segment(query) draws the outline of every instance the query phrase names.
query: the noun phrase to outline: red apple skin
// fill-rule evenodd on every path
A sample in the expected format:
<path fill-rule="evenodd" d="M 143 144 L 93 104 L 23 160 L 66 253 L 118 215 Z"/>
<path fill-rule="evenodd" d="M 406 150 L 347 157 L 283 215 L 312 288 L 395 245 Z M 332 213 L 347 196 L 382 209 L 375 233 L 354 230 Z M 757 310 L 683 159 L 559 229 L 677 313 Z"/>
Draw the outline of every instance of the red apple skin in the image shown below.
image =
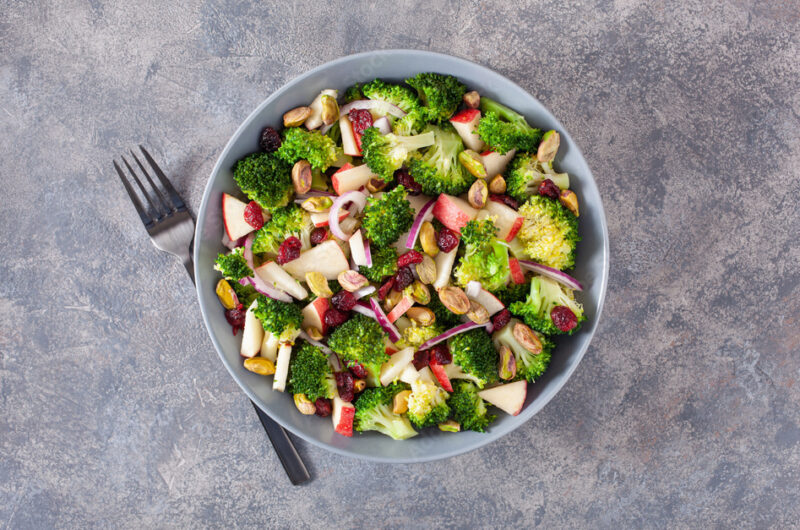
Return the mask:
<path fill-rule="evenodd" d="M 335 431 L 343 436 L 352 437 L 353 435 L 353 426 L 355 411 L 354 405 L 347 405 L 342 408 L 339 424 L 335 426 Z"/>
<path fill-rule="evenodd" d="M 446 373 L 443 365 L 436 363 L 430 363 L 429 366 L 431 370 L 441 385 L 445 390 L 449 392 L 453 392 L 453 388 L 449 379 Z"/>
<path fill-rule="evenodd" d="M 387 318 L 392 324 L 409 309 L 413 305 L 414 301 L 410 297 L 406 296 L 400 300 L 397 304 L 390 312 L 387 316 Z"/>
<path fill-rule="evenodd" d="M 524 219 L 523 217 L 518 217 L 515 221 L 505 238 L 505 241 L 508 242 L 512 241 L 523 225 Z"/>
<path fill-rule="evenodd" d="M 344 165 L 331 176 L 331 180 L 335 191 L 336 191 L 337 195 L 340 194 L 338 189 L 339 181 L 337 177 L 338 173 L 346 171 L 353 168 L 354 166 L 348 162 Z"/>
<path fill-rule="evenodd" d="M 517 284 L 521 284 L 525 283 L 525 277 L 524 272 L 521 267 L 518 260 L 515 258 L 509 258 L 509 267 L 511 275 L 512 281 Z"/>
<path fill-rule="evenodd" d="M 464 211 L 460 206 L 458 202 L 453 200 L 454 198 L 442 193 L 437 200 L 433 208 L 433 216 L 441 222 L 447 227 L 459 233 L 464 226 L 474 217 L 471 212 Z"/>
<path fill-rule="evenodd" d="M 327 213 L 326 213 L 324 218 L 325 219 L 319 222 L 315 222 L 314 225 L 316 227 L 325 227 L 329 226 L 329 217 Z M 343 221 L 347 216 L 348 218 L 349 213 L 348 211 L 344 211 L 344 213 L 340 213 L 339 218 L 339 222 Z M 313 214 L 311 215 L 315 215 L 317 214 Z"/>
<path fill-rule="evenodd" d="M 246 226 L 249 230 L 240 234 L 236 233 L 232 233 L 228 221 L 230 217 L 237 215 L 232 211 L 227 211 L 226 204 L 230 207 L 238 206 L 243 210 L 245 205 L 242 201 L 226 193 L 222 193 L 221 205 L 223 224 L 226 233 L 231 240 L 235 241 L 253 231 L 253 227 L 246 223 L 242 215 L 240 226 Z"/>
<path fill-rule="evenodd" d="M 468 123 L 474 120 L 482 112 L 478 109 L 465 109 L 455 114 L 449 121 L 454 122 Z"/>
<path fill-rule="evenodd" d="M 304 315 L 308 311 L 314 311 L 318 317 L 322 327 L 320 331 L 323 335 L 327 334 L 328 330 L 325 324 L 324 316 L 330 306 L 328 299 L 326 298 L 319 297 L 305 307 L 303 311 Z M 305 327 L 309 325 L 314 325 L 316 328 L 316 322 L 309 320 L 307 323 L 304 319 L 303 326 Z"/>

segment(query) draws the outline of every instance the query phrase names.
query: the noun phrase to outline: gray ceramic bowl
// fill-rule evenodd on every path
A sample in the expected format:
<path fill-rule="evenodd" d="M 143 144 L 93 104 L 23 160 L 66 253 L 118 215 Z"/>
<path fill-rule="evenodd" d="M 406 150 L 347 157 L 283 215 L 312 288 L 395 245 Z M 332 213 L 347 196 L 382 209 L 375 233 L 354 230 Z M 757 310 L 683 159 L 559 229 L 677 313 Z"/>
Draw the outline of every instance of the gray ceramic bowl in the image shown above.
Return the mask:
<path fill-rule="evenodd" d="M 224 365 L 251 400 L 289 431 L 314 444 L 340 454 L 369 460 L 396 463 L 429 461 L 453 456 L 485 445 L 517 428 L 542 409 L 568 380 L 586 351 L 597 326 L 605 294 L 608 272 L 608 234 L 601 198 L 586 161 L 566 130 L 539 101 L 508 79 L 486 68 L 458 58 L 429 52 L 408 50 L 384 50 L 343 57 L 318 67 L 288 83 L 267 98 L 242 124 L 225 147 L 209 179 L 197 218 L 194 255 L 199 303 L 207 329 Z M 350 439 L 334 433 L 330 419 L 300 415 L 289 395 L 272 391 L 271 380 L 244 370 L 238 351 L 240 336 L 233 337 L 215 293 L 218 274 L 212 269 L 216 254 L 223 251 L 220 203 L 222 192 L 239 194 L 230 170 L 238 159 L 257 150 L 260 130 L 267 125 L 278 126 L 285 111 L 310 102 L 323 88 L 336 88 L 341 91 L 355 82 L 372 80 L 377 77 L 389 80 L 401 80 L 417 73 L 428 71 L 453 74 L 468 86 L 513 108 L 527 117 L 529 123 L 543 129 L 559 130 L 562 140 L 555 166 L 570 174 L 571 185 L 580 198 L 580 233 L 582 240 L 578 247 L 577 264 L 573 274 L 587 287 L 580 295 L 588 320 L 575 335 L 558 339 L 552 362 L 545 375 L 529 388 L 525 407 L 518 417 L 500 413 L 487 433 L 462 432 L 455 434 L 428 429 L 410 440 L 396 441 L 377 433 L 356 434 Z"/>

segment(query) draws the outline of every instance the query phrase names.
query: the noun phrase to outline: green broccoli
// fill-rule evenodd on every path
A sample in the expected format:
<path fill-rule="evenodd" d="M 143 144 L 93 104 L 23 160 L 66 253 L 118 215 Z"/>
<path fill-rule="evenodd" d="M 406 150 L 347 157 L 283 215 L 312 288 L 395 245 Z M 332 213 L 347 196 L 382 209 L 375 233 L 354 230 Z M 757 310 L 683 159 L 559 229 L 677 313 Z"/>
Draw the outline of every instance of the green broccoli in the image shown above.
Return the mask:
<path fill-rule="evenodd" d="M 390 191 L 385 193 L 379 198 L 370 197 L 364 209 L 362 224 L 366 237 L 377 248 L 392 245 L 405 232 L 409 230 L 414 221 L 414 211 L 406 197 L 406 189 L 401 185 Z"/>
<path fill-rule="evenodd" d="M 435 143 L 420 156 L 413 157 L 409 163 L 409 170 L 414 179 L 422 188 L 422 192 L 427 195 L 437 196 L 441 193 L 453 195 L 458 195 L 468 190 L 476 178 L 458 161 L 458 156 L 465 148 L 459 135 L 449 123 L 445 123 L 440 126 L 429 126 L 425 129 L 426 133 L 433 133 L 435 137 Z"/>
<path fill-rule="evenodd" d="M 244 308 L 248 308 L 259 295 L 259 294 L 251 284 L 243 285 L 236 281 L 231 281 L 230 285 L 236 294 L 239 301 L 243 306 Z"/>
<path fill-rule="evenodd" d="M 478 395 L 478 387 L 467 381 L 458 381 L 453 384 L 454 391 L 451 395 L 448 403 L 453 413 L 453 419 L 458 422 L 463 429 L 471 430 L 484 433 L 487 427 L 497 416 L 489 414 L 485 403 L 482 398 Z"/>
<path fill-rule="evenodd" d="M 434 314 L 436 318 L 436 324 L 443 327 L 444 329 L 448 329 L 454 327 L 463 323 L 459 315 L 457 315 L 445 307 L 437 295 L 433 295 L 427 306 Z"/>
<path fill-rule="evenodd" d="M 502 302 L 504 306 L 509 307 L 512 303 L 525 300 L 530 291 L 528 282 L 519 284 L 510 281 L 507 285 L 494 291 L 493 294 Z"/>
<path fill-rule="evenodd" d="M 509 347 L 515 356 L 517 374 L 516 379 L 523 379 L 532 382 L 543 374 L 550 362 L 554 343 L 544 335 L 534 332 L 541 344 L 540 352 L 533 352 L 526 348 L 514 337 L 513 327 L 521 322 L 517 319 L 511 319 L 508 324 L 498 331 L 494 332 L 492 339 L 494 345 L 498 350 L 504 345 Z"/>
<path fill-rule="evenodd" d="M 486 97 L 481 97 L 481 108 L 483 115 L 477 127 L 477 133 L 492 150 L 502 154 L 514 149 L 521 151 L 535 151 L 542 137 L 542 131 L 529 126 L 524 117 L 511 109 Z"/>
<path fill-rule="evenodd" d="M 328 345 L 345 362 L 355 361 L 361 364 L 374 376 L 379 375 L 382 364 L 390 359 L 386 352 L 384 340 L 385 335 L 380 326 L 375 320 L 360 314 L 357 314 L 336 328 L 331 334 L 328 341 Z"/>
<path fill-rule="evenodd" d="M 481 328 L 478 328 L 456 335 L 450 339 L 448 344 L 453 358 L 453 363 L 462 369 L 466 375 L 471 375 L 478 386 L 482 389 L 486 384 L 495 383 L 498 379 L 497 365 L 498 361 L 498 354 L 488 334 Z"/>
<path fill-rule="evenodd" d="M 353 101 L 359 100 L 364 98 L 361 88 L 362 84 L 360 83 L 356 83 L 345 90 L 343 97 L 345 103 L 349 103 Z"/>
<path fill-rule="evenodd" d="M 434 325 L 424 326 L 420 326 L 412 325 L 402 330 L 403 339 L 406 345 L 417 348 L 428 340 L 433 338 L 443 333 L 444 329 L 434 323 Z"/>
<path fill-rule="evenodd" d="M 314 227 L 310 214 L 295 203 L 273 210 L 271 219 L 267 222 L 256 232 L 253 242 L 253 253 L 264 253 L 277 254 L 280 246 L 285 239 L 291 236 L 297 237 L 302 243 L 301 250 L 306 250 L 310 248 L 310 234 Z"/>
<path fill-rule="evenodd" d="M 393 181 L 395 171 L 399 169 L 410 156 L 419 149 L 432 145 L 435 138 L 432 132 L 414 136 L 399 136 L 392 133 L 384 135 L 375 127 L 369 127 L 364 132 L 361 139 L 361 145 L 364 161 L 377 176 L 387 182 Z"/>
<path fill-rule="evenodd" d="M 394 413 L 392 407 L 394 396 L 407 388 L 405 385 L 396 383 L 387 387 L 371 388 L 363 391 L 354 404 L 356 410 L 354 422 L 355 430 L 361 432 L 371 430 L 375 430 L 396 440 L 403 440 L 417 435 L 407 417 Z"/>
<path fill-rule="evenodd" d="M 397 271 L 397 253 L 394 247 L 389 246 L 377 247 L 370 247 L 372 262 L 372 267 L 363 266 L 359 266 L 359 272 L 369 280 L 378 283 L 382 281 L 385 277 L 394 275 Z"/>
<path fill-rule="evenodd" d="M 539 162 L 535 154 L 520 151 L 509 164 L 506 174 L 507 189 L 506 193 L 521 203 L 525 201 L 531 195 L 537 193 L 538 186 L 546 179 L 550 179 L 561 189 L 569 189 L 569 175 L 565 173 L 556 173 L 552 167 L 552 162 Z"/>
<path fill-rule="evenodd" d="M 288 378 L 289 390 L 292 394 L 304 394 L 312 403 L 319 398 L 333 398 L 337 388 L 335 378 L 325 353 L 310 343 L 304 342 L 300 348 L 294 350 L 290 361 Z"/>
<path fill-rule="evenodd" d="M 392 125 L 393 131 L 395 134 L 403 136 L 411 136 L 420 134 L 427 124 L 424 114 L 424 110 L 421 106 L 412 110 L 403 117 L 395 120 Z"/>
<path fill-rule="evenodd" d="M 232 280 L 236 282 L 241 279 L 247 277 L 252 277 L 254 273 L 247 263 L 243 255 L 243 247 L 238 247 L 228 254 L 219 254 L 215 262 L 214 269 L 222 273 L 223 277 L 228 280 Z"/>
<path fill-rule="evenodd" d="M 267 153 L 262 152 L 252 154 L 238 161 L 233 168 L 233 178 L 249 199 L 255 201 L 263 208 L 270 210 L 287 205 L 293 193 L 293 187 L 291 177 L 291 166 L 274 153 Z"/>
<path fill-rule="evenodd" d="M 576 245 L 581 239 L 578 234 L 578 218 L 557 200 L 539 195 L 533 195 L 519 208 L 518 212 L 524 219 L 522 226 L 517 235 L 520 242 L 526 258 L 530 259 L 547 266 L 562 270 L 568 269 L 574 266 Z"/>
<path fill-rule="evenodd" d="M 510 311 L 524 319 L 525 323 L 535 330 L 548 335 L 559 334 L 571 334 L 578 330 L 585 319 L 582 305 L 574 299 L 573 289 L 569 289 L 552 279 L 537 275 L 533 277 L 530 283 L 530 291 L 527 300 L 513 303 L 510 307 Z M 561 331 L 553 322 L 551 315 L 554 308 L 560 306 L 568 308 L 575 316 L 577 320 L 575 327 L 568 331 Z"/>
<path fill-rule="evenodd" d="M 466 86 L 453 76 L 435 73 L 420 73 L 415 76 L 404 81 L 416 90 L 419 97 L 425 108 L 425 114 L 427 121 L 440 123 L 450 118 L 458 108 L 466 91 Z"/>
<path fill-rule="evenodd" d="M 380 79 L 376 79 L 371 82 L 364 84 L 361 88 L 363 95 L 372 100 L 379 100 L 388 102 L 398 107 L 405 112 L 409 112 L 420 107 L 420 102 L 414 91 L 405 86 L 388 83 Z"/>
<path fill-rule="evenodd" d="M 492 220 L 487 218 L 482 220 L 470 220 L 462 229 L 462 242 L 464 246 L 464 253 L 454 271 L 455 278 L 461 287 L 465 287 L 471 281 L 479 281 L 485 289 L 492 291 L 503 289 L 506 285 L 510 274 L 508 249 L 507 245 L 496 238 L 496 229 Z"/>
<path fill-rule="evenodd" d="M 419 428 L 438 424 L 446 420 L 450 414 L 450 408 L 447 403 L 449 395 L 445 390 L 434 383 L 419 379 L 411 383 L 411 393 L 408 398 L 408 410 L 407 415 L 411 422 Z"/>
<path fill-rule="evenodd" d="M 336 161 L 339 155 L 336 144 L 332 138 L 322 134 L 317 130 L 309 131 L 301 127 L 290 127 L 283 130 L 283 138 L 281 146 L 276 153 L 282 159 L 289 164 L 293 164 L 299 160 L 307 160 L 312 168 L 324 171 Z"/>
<path fill-rule="evenodd" d="M 262 324 L 264 330 L 276 336 L 282 341 L 293 341 L 297 334 L 301 328 L 303 317 L 300 307 L 292 303 L 287 303 L 271 299 L 261 294 L 257 299 L 258 303 L 254 310 L 254 314 Z"/>

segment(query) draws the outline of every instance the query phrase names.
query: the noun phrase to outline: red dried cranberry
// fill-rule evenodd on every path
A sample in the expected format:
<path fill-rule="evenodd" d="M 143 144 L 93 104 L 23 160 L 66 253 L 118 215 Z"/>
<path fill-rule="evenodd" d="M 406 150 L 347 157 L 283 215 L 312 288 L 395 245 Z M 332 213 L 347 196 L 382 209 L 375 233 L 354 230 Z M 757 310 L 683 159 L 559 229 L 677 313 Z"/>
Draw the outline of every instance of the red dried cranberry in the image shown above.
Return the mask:
<path fill-rule="evenodd" d="M 312 244 L 317 245 L 327 240 L 329 235 L 329 233 L 327 229 L 323 227 L 317 227 L 312 230 L 310 236 L 310 240 Z"/>
<path fill-rule="evenodd" d="M 332 411 L 331 400 L 324 398 L 318 398 L 315 402 L 315 408 L 316 406 L 315 414 L 321 417 L 326 417 L 330 415 Z"/>
<path fill-rule="evenodd" d="M 546 196 L 554 199 L 558 199 L 560 194 L 560 190 L 551 179 L 546 179 L 539 184 L 538 191 L 539 195 Z"/>
<path fill-rule="evenodd" d="M 298 238 L 293 236 L 290 236 L 280 245 L 277 258 L 277 262 L 282 265 L 298 258 L 302 247 L 302 244 Z"/>
<path fill-rule="evenodd" d="M 366 379 L 368 375 L 367 371 L 363 365 L 355 361 L 351 361 L 348 366 L 349 369 L 355 378 L 362 379 Z"/>
<path fill-rule="evenodd" d="M 417 264 L 422 262 L 423 258 L 422 254 L 415 250 L 410 250 L 398 258 L 397 263 L 398 267 L 405 267 L 412 264 Z"/>
<path fill-rule="evenodd" d="M 429 365 L 430 359 L 430 350 L 418 350 L 414 355 L 412 362 L 414 366 L 417 370 L 421 370 L 425 367 Z"/>
<path fill-rule="evenodd" d="M 384 300 L 391 289 L 394 285 L 395 281 L 394 277 L 392 277 L 378 289 L 378 296 L 380 300 Z"/>
<path fill-rule="evenodd" d="M 442 227 L 437 234 L 437 247 L 443 252 L 449 252 L 458 246 L 459 240 L 459 235 L 454 231 L 446 227 Z"/>
<path fill-rule="evenodd" d="M 394 174 L 397 184 L 403 186 L 407 190 L 409 195 L 415 196 L 422 192 L 422 188 L 420 184 L 416 182 L 406 168 L 399 168 Z"/>
<path fill-rule="evenodd" d="M 275 152 L 281 145 L 281 138 L 279 133 L 274 129 L 270 127 L 265 127 L 262 131 L 259 140 L 259 145 L 264 152 Z"/>
<path fill-rule="evenodd" d="M 503 309 L 492 317 L 492 331 L 498 331 L 506 326 L 509 322 L 511 318 L 511 312 L 507 309 Z"/>
<path fill-rule="evenodd" d="M 350 292 L 343 290 L 333 295 L 330 300 L 333 306 L 343 312 L 347 312 L 351 311 L 356 304 L 356 299 L 354 295 Z"/>
<path fill-rule="evenodd" d="M 551 310 L 550 315 L 555 326 L 562 332 L 569 332 L 577 326 L 577 318 L 573 311 L 565 306 L 556 306 Z"/>
<path fill-rule="evenodd" d="M 515 210 L 517 210 L 519 206 L 517 201 L 513 198 L 507 195 L 494 194 L 490 194 L 489 199 L 495 202 L 501 203 L 506 205 Z"/>
<path fill-rule="evenodd" d="M 415 278 L 413 272 L 409 266 L 405 267 L 401 267 L 395 275 L 394 280 L 394 284 L 393 289 L 398 292 L 402 291 L 407 287 L 413 283 Z"/>
<path fill-rule="evenodd" d="M 244 211 L 244 220 L 252 227 L 257 230 L 263 226 L 264 222 L 261 206 L 255 201 L 250 201 L 247 205 Z"/>
<path fill-rule="evenodd" d="M 430 349 L 430 363 L 433 364 L 446 365 L 452 363 L 452 356 L 446 343 L 442 342 L 434 346 Z"/>
<path fill-rule="evenodd" d="M 361 135 L 368 128 L 373 126 L 373 119 L 369 110 L 363 109 L 351 109 L 348 114 L 349 119 L 352 124 L 353 131 L 357 134 Z"/>
<path fill-rule="evenodd" d="M 326 311 L 324 315 L 324 322 L 326 326 L 330 328 L 334 328 L 344 323 L 348 318 L 348 313 L 341 311 L 334 307 L 329 307 Z"/>
<path fill-rule="evenodd" d="M 229 309 L 225 311 L 225 317 L 227 321 L 232 327 L 233 335 L 236 335 L 239 329 L 244 329 L 245 317 L 246 313 L 246 309 L 240 304 L 240 306 L 233 309 Z"/>
<path fill-rule="evenodd" d="M 354 378 L 352 373 L 348 371 L 344 371 L 340 372 L 336 372 L 335 377 L 339 396 L 343 401 L 350 402 L 354 397 Z"/>

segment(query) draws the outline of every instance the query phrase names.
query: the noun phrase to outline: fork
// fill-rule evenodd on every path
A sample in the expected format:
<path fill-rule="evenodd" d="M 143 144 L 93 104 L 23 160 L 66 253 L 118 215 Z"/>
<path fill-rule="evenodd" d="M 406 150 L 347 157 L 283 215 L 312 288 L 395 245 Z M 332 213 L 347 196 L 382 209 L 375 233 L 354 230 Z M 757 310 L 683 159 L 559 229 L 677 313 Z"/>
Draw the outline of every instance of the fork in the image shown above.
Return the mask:
<path fill-rule="evenodd" d="M 135 170 L 123 155 L 122 161 L 146 202 L 146 207 L 141 201 L 119 164 L 114 160 L 113 165 L 141 220 L 154 245 L 159 249 L 174 255 L 180 258 L 193 283 L 195 283 L 194 267 L 191 251 L 194 229 L 194 221 L 185 204 L 166 176 L 145 148 L 139 145 L 142 154 L 163 187 L 163 191 L 156 185 L 147 170 L 132 149 L 130 153 L 149 186 L 149 192 Z M 285 430 L 251 401 L 260 420 L 293 486 L 310 480 L 310 474 Z"/>

